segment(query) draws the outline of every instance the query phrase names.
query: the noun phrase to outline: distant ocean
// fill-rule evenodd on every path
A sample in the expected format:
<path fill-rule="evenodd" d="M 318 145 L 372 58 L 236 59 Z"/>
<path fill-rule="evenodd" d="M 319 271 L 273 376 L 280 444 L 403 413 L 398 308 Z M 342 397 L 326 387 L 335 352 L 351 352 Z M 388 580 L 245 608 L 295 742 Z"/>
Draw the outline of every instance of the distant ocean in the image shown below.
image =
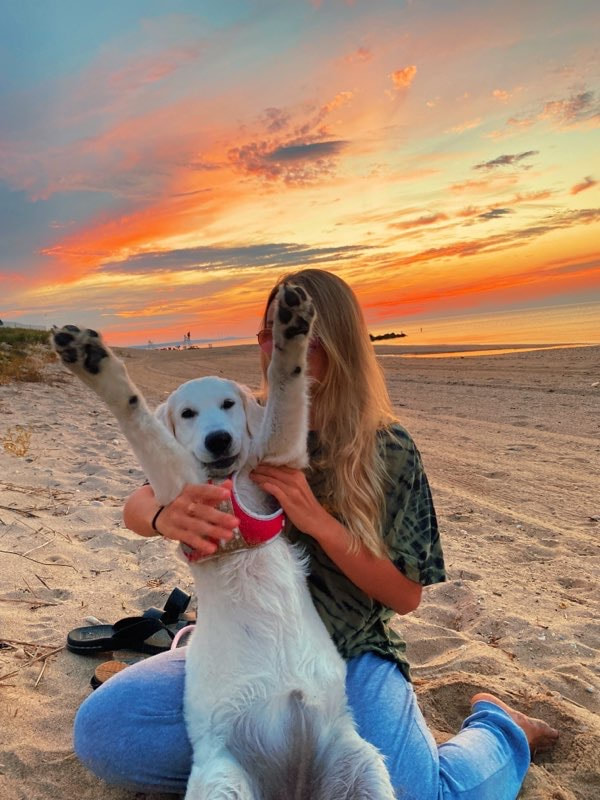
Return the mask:
<path fill-rule="evenodd" d="M 587 344 L 600 343 L 600 301 L 588 303 L 564 305 L 433 318 L 400 318 L 386 322 L 384 326 L 369 325 L 369 331 L 375 335 L 391 332 L 404 332 L 407 336 L 377 343 L 381 345 L 419 345 L 532 344 L 561 344 L 570 343 Z M 190 344 L 199 347 L 220 347 L 253 344 L 257 342 L 255 336 L 217 339 L 192 339 Z M 183 340 L 135 346 L 139 348 L 184 347 Z"/>
<path fill-rule="evenodd" d="M 393 325 L 386 322 L 386 330 L 407 333 L 406 338 L 390 340 L 389 344 L 425 345 L 436 344 L 530 344 L 600 343 L 600 301 L 591 303 L 550 306 L 498 312 L 476 313 L 460 316 L 449 316 L 442 318 L 417 319 L 411 318 Z M 374 329 L 373 333 L 385 332 Z"/>

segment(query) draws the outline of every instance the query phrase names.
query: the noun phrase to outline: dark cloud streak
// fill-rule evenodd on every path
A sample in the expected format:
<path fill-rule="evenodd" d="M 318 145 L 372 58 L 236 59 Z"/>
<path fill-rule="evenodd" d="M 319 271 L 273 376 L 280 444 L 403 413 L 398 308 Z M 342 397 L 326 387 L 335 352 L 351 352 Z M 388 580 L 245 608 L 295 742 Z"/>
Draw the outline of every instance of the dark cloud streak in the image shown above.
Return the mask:
<path fill-rule="evenodd" d="M 313 248 L 304 245 L 289 243 L 271 243 L 267 244 L 234 247 L 203 247 L 179 249 L 166 252 L 146 253 L 134 256 L 124 261 L 105 263 L 100 270 L 106 272 L 142 273 L 158 271 L 167 271 L 172 272 L 189 270 L 202 271 L 226 270 L 232 268 L 260 268 L 286 269 L 294 266 L 345 261 L 361 254 L 369 248 L 356 246 Z"/>
<path fill-rule="evenodd" d="M 307 144 L 291 145 L 278 148 L 266 156 L 267 160 L 274 162 L 318 159 L 337 155 L 349 142 L 342 140 L 319 142 Z"/>
<path fill-rule="evenodd" d="M 540 151 L 530 150 L 517 154 L 503 154 L 489 161 L 474 165 L 473 169 L 479 170 L 484 169 L 489 170 L 504 166 L 512 166 L 527 158 L 537 155 Z"/>
<path fill-rule="evenodd" d="M 515 212 L 512 209 L 508 208 L 494 208 L 486 212 L 479 214 L 478 217 L 479 219 L 490 220 L 498 218 Z"/>

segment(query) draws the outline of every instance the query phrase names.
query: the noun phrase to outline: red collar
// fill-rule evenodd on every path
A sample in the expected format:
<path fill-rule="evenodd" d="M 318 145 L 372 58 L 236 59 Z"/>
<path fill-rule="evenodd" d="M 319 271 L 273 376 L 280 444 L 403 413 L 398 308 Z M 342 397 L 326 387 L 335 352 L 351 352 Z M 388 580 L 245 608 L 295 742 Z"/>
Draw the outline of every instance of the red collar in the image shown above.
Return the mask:
<path fill-rule="evenodd" d="M 188 561 L 195 562 L 263 545 L 277 537 L 283 530 L 286 520 L 284 513 L 281 508 L 269 515 L 261 515 L 255 514 L 243 506 L 237 494 L 236 482 L 237 472 L 231 476 L 233 483 L 231 498 L 233 513 L 240 521 L 239 529 L 235 531 L 231 540 L 219 544 L 217 551 L 209 556 L 200 555 L 188 545 L 181 543 L 182 552 Z"/>

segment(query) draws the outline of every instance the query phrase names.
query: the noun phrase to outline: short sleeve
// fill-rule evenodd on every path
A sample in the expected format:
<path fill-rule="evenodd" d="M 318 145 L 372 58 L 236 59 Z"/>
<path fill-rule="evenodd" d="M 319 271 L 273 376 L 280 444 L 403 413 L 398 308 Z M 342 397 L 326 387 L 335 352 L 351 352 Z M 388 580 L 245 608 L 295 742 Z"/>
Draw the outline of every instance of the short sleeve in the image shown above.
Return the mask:
<path fill-rule="evenodd" d="M 383 432 L 383 442 L 388 479 L 386 483 L 386 505 L 383 534 L 391 560 L 406 577 L 423 585 L 428 585 L 445 581 L 446 577 L 443 554 L 432 496 L 419 451 L 409 434 L 399 424 Z"/>

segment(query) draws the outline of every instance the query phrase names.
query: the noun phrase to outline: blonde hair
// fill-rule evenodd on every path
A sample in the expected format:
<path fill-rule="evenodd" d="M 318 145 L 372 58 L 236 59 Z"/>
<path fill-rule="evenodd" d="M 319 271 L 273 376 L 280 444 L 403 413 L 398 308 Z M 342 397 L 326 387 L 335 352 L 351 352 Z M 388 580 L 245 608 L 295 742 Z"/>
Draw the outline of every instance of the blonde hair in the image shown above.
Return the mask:
<path fill-rule="evenodd" d="M 314 333 L 318 337 L 327 356 L 327 367 L 322 381 L 313 385 L 311 393 L 311 415 L 319 437 L 319 454 L 310 466 L 323 472 L 324 493 L 318 498 L 331 513 L 335 513 L 351 535 L 351 550 L 356 553 L 363 544 L 371 553 L 383 557 L 387 553 L 380 529 L 385 500 L 384 484 L 387 477 L 382 449 L 377 446 L 377 430 L 396 421 L 382 371 L 377 361 L 358 300 L 350 286 L 333 273 L 316 269 L 305 269 L 282 277 L 273 288 L 268 298 L 262 322 L 265 328 L 268 309 L 281 283 L 290 282 L 305 288 L 312 298 L 317 314 Z M 267 358 L 263 355 L 263 393 L 266 389 Z"/>

